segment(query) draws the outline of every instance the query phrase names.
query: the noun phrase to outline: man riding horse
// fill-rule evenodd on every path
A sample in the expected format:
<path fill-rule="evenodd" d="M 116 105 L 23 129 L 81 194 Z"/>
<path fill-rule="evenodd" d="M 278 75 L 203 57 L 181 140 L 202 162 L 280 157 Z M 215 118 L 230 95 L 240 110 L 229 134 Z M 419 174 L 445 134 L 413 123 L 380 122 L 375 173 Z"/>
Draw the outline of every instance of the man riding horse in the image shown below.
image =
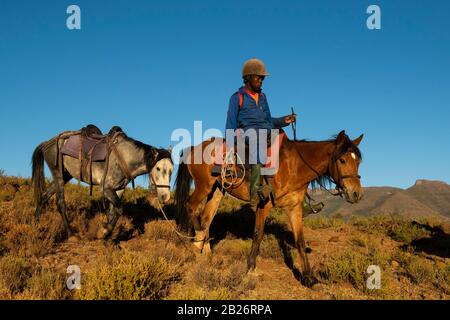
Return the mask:
<path fill-rule="evenodd" d="M 267 176 L 268 185 L 261 186 L 261 169 L 266 159 L 260 156 L 261 148 L 266 145 L 260 137 L 265 137 L 269 145 L 271 140 L 270 134 L 271 130 L 287 126 L 296 121 L 296 114 L 290 115 L 279 118 L 272 118 L 266 95 L 262 91 L 262 84 L 266 76 L 269 76 L 266 70 L 265 64 L 259 59 L 253 58 L 244 63 L 242 71 L 242 75 L 244 86 L 240 87 L 238 91 L 231 96 L 227 115 L 226 130 L 239 131 L 245 136 L 249 130 L 255 130 L 257 139 L 256 144 L 256 148 L 250 148 L 250 152 L 251 176 L 249 188 L 251 198 L 250 203 L 254 207 L 262 200 L 266 200 L 272 190 L 270 182 L 273 176 Z M 234 142 L 227 141 L 228 146 Z"/>

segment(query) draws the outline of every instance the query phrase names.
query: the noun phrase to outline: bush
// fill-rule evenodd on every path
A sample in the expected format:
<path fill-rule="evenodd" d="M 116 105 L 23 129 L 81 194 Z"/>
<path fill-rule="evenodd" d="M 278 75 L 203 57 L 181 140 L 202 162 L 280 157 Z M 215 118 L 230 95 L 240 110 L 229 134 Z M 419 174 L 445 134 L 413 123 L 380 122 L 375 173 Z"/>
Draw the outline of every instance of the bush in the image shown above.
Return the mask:
<path fill-rule="evenodd" d="M 123 300 L 160 299 L 166 296 L 172 283 L 178 280 L 179 276 L 177 270 L 177 266 L 171 265 L 163 258 L 148 258 L 135 254 L 127 252 L 121 256 L 113 255 L 110 260 L 100 264 L 94 271 L 86 275 L 84 283 L 82 277 L 82 288 L 76 294 L 82 299 L 101 299 L 114 300 L 118 299 Z"/>
<path fill-rule="evenodd" d="M 10 298 L 14 295 L 22 292 L 25 288 L 28 280 L 32 274 L 32 266 L 30 262 L 24 258 L 10 255 L 0 258 L 0 298 Z"/>
<path fill-rule="evenodd" d="M 420 284 L 426 284 L 430 283 L 445 290 L 450 289 L 450 267 L 447 263 L 441 266 L 437 263 L 416 255 L 412 253 L 412 250 L 405 251 L 398 249 L 395 254 L 394 258 L 398 261 L 404 270 L 406 275 L 413 283 Z"/>
<path fill-rule="evenodd" d="M 398 220 L 389 227 L 388 234 L 393 240 L 404 242 L 407 243 L 411 243 L 412 241 L 417 239 L 422 238 L 430 234 L 428 231 L 421 227 L 416 225 L 411 222 L 403 221 Z"/>
<path fill-rule="evenodd" d="M 322 275 L 325 280 L 329 282 L 338 282 L 336 283 L 349 282 L 356 289 L 366 292 L 373 292 L 367 289 L 366 282 L 368 276 L 367 269 L 370 265 L 378 265 L 382 270 L 386 271 L 386 267 L 389 259 L 390 259 L 390 253 L 385 251 L 381 246 L 376 243 L 368 241 L 367 244 L 367 252 L 363 253 L 355 250 L 347 250 L 341 253 L 338 253 L 327 260 L 325 270 Z M 382 287 L 386 287 L 386 280 L 387 272 L 383 272 L 382 281 Z"/>
<path fill-rule="evenodd" d="M 42 268 L 34 273 L 27 281 L 27 287 L 24 293 L 24 297 L 28 299 L 62 300 L 70 298 L 71 296 L 69 291 L 66 287 L 66 279 L 67 275 L 61 272 L 55 272 L 54 270 Z"/>
<path fill-rule="evenodd" d="M 310 228 L 314 230 L 319 229 L 333 228 L 341 226 L 344 222 L 341 218 L 337 217 L 333 217 L 313 216 L 315 217 L 305 218 L 304 223 L 305 226 Z"/>
<path fill-rule="evenodd" d="M 252 243 L 252 240 L 232 239 L 227 238 L 224 240 L 220 241 L 214 249 L 214 253 L 218 255 L 225 255 L 233 257 L 236 259 L 240 259 L 245 260 L 248 255 L 249 255 Z"/>
<path fill-rule="evenodd" d="M 190 240 L 178 235 L 175 230 L 177 230 L 177 226 L 174 220 L 169 221 L 155 220 L 156 221 L 151 221 L 145 224 L 145 237 L 150 240 L 164 240 L 173 242 L 177 244 L 187 243 Z"/>
<path fill-rule="evenodd" d="M 208 295 L 204 295 L 200 298 L 211 299 L 236 299 L 242 293 L 251 290 L 255 287 L 255 280 L 246 276 L 247 269 L 245 259 L 239 260 L 225 258 L 221 256 L 214 255 L 210 257 L 203 257 L 190 271 L 189 280 L 196 284 L 194 288 L 189 296 L 184 296 L 185 299 L 196 299 L 195 293 L 200 293 L 205 292 L 214 293 L 214 296 Z"/>

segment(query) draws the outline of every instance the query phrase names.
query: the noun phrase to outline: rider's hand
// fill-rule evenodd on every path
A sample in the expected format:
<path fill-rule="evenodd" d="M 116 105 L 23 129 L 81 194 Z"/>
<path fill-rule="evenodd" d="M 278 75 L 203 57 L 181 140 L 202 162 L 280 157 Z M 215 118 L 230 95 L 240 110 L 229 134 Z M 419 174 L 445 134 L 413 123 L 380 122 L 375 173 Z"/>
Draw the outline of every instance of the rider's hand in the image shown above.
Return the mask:
<path fill-rule="evenodd" d="M 292 115 L 285 116 L 284 118 L 284 122 L 287 124 L 288 124 L 292 123 L 296 121 L 296 114 L 292 114 Z"/>

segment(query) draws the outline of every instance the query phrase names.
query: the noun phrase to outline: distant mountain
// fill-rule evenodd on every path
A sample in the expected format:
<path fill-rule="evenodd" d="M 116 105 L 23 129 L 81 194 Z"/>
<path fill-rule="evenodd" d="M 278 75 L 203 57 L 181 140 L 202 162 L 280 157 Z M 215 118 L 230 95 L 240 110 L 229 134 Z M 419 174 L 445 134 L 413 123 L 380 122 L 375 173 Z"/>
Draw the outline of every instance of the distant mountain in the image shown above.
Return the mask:
<path fill-rule="evenodd" d="M 362 215 L 367 216 L 379 214 L 397 215 L 411 218 L 415 217 L 430 216 L 443 216 L 450 219 L 450 185 L 442 181 L 418 180 L 413 186 L 407 189 L 403 189 L 391 187 L 370 187 L 364 188 L 364 197 L 358 204 L 352 204 L 348 203 L 343 199 L 331 195 L 324 191 L 315 191 L 310 193 L 316 201 L 322 201 L 325 205 L 322 214 L 329 215 L 340 214 L 344 216 L 349 215 Z"/>

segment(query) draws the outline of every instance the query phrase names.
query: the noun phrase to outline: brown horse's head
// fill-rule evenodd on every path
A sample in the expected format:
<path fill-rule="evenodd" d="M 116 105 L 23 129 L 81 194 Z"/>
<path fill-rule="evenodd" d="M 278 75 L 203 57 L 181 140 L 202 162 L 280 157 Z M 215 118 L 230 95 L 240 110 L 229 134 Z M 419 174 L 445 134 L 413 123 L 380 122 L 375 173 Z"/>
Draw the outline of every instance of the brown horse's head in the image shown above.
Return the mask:
<path fill-rule="evenodd" d="M 363 135 L 352 141 L 345 133 L 345 131 L 341 131 L 336 138 L 336 147 L 333 153 L 329 168 L 329 172 L 337 187 L 344 195 L 347 201 L 351 203 L 355 203 L 362 199 L 363 195 L 363 190 L 358 172 L 359 166 L 362 159 L 361 153 L 358 146 L 362 139 Z"/>

